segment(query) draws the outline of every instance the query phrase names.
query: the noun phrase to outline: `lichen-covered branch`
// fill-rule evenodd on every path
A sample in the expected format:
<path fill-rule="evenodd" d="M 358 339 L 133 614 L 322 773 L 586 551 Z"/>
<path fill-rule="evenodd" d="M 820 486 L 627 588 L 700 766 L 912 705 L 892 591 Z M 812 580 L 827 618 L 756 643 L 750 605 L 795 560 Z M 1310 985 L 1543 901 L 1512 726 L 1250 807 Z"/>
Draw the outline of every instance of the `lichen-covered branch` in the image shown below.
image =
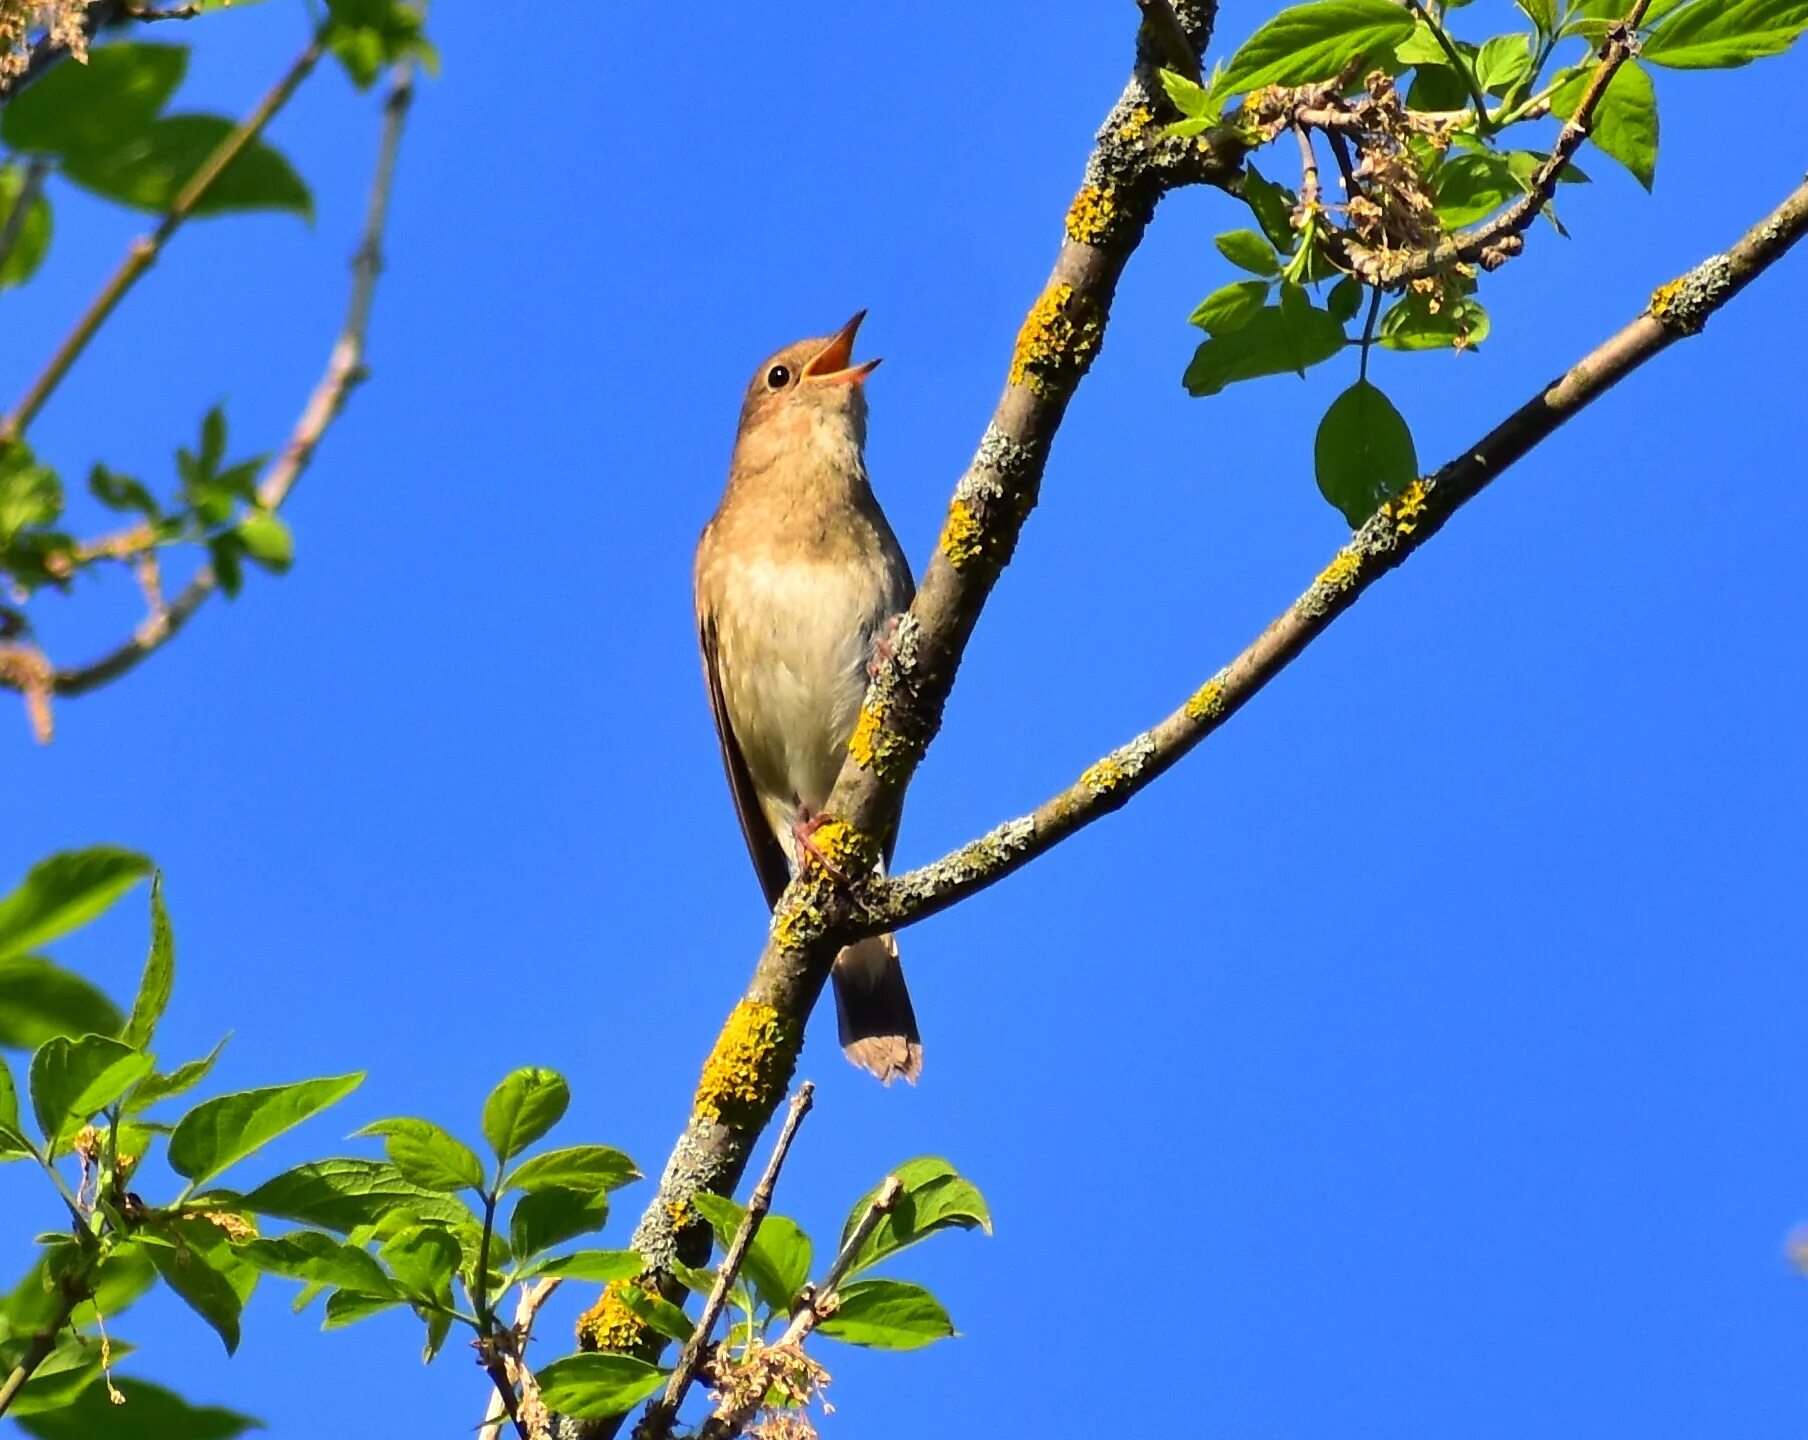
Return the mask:
<path fill-rule="evenodd" d="M 873 885 L 864 896 L 863 932 L 893 931 L 938 912 L 1013 873 L 1085 826 L 1121 807 L 1229 719 L 1371 586 L 1426 542 L 1459 507 L 1613 385 L 1677 341 L 1698 333 L 1707 320 L 1808 232 L 1808 181 L 1725 253 L 1713 256 L 1655 292 L 1641 315 L 1581 360 L 1467 451 L 1387 504 L 1350 539 L 1302 595 L 1249 645 L 1162 721 L 1086 769 L 1077 780 L 1027 815 L 1011 820 L 930 865 Z"/>
<path fill-rule="evenodd" d="M 276 511 L 289 496 L 351 392 L 363 378 L 366 339 L 375 289 L 382 270 L 382 249 L 401 138 L 414 94 L 414 64 L 406 61 L 397 65 L 384 107 L 384 116 L 360 243 L 351 263 L 352 279 L 345 317 L 323 372 L 283 448 L 258 480 L 259 506 Z M 167 606 L 155 607 L 131 637 L 92 662 L 72 667 L 50 669 L 37 703 L 44 704 L 49 694 L 77 697 L 127 673 L 172 639 L 217 588 L 218 582 L 211 565 L 203 564 Z M 17 677 L 39 673 L 19 666 L 8 667 L 0 650 L 0 686 L 26 690 Z"/>

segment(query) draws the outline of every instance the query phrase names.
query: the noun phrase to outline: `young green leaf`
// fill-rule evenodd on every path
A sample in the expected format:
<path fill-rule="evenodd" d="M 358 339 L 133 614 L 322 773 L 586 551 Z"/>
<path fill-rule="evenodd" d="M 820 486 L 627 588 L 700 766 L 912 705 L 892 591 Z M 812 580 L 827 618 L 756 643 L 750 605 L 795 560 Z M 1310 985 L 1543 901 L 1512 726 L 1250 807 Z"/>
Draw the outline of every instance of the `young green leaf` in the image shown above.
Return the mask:
<path fill-rule="evenodd" d="M 254 507 L 245 513 L 236 526 L 236 532 L 248 557 L 269 573 L 284 574 L 292 566 L 294 551 L 293 537 L 286 523 L 272 511 Z"/>
<path fill-rule="evenodd" d="M 353 1133 L 359 1136 L 384 1137 L 387 1155 L 405 1180 L 424 1189 L 450 1193 L 466 1188 L 482 1190 L 485 1182 L 482 1162 L 472 1150 L 433 1122 L 411 1117 L 398 1117 L 376 1121 Z"/>
<path fill-rule="evenodd" d="M 1245 229 L 1217 235 L 1215 243 L 1220 252 L 1236 266 L 1261 276 L 1273 276 L 1279 273 L 1280 265 L 1273 248 L 1263 236 L 1253 231 Z"/>
<path fill-rule="evenodd" d="M 888 1350 L 911 1350 L 957 1334 L 944 1307 L 922 1286 L 893 1280 L 880 1279 L 853 1282 L 839 1288 L 836 1309 L 816 1327 L 823 1335 L 859 1346 Z"/>
<path fill-rule="evenodd" d="M 1652 188 L 1659 141 L 1659 129 L 1655 93 L 1649 73 L 1630 60 L 1616 72 L 1595 110 L 1588 136 L 1603 152 L 1625 165 L 1648 191 Z M 1571 80 L 1551 97 L 1552 112 L 1566 120 L 1572 117 L 1592 78 L 1586 73 Z"/>
<path fill-rule="evenodd" d="M 1298 373 L 1339 353 L 1347 342 L 1342 323 L 1331 314 L 1297 298 L 1301 293 L 1298 286 L 1284 285 L 1282 304 L 1263 308 L 1235 331 L 1210 337 L 1197 350 L 1183 381 L 1190 393 L 1200 397 L 1213 395 L 1237 381 L 1290 372 Z"/>
<path fill-rule="evenodd" d="M 387 1263 L 397 1282 L 409 1295 L 419 1300 L 449 1303 L 451 1282 L 462 1260 L 462 1250 L 456 1238 L 443 1228 L 433 1225 L 413 1225 L 387 1240 L 379 1249 L 380 1258 Z"/>
<path fill-rule="evenodd" d="M 1437 33 L 1425 19 L 1416 17 L 1409 35 L 1395 46 L 1394 55 L 1398 63 L 1408 66 L 1427 64 L 1444 65 L 1448 60 L 1448 53 L 1437 37 Z"/>
<path fill-rule="evenodd" d="M 17 1088 L 4 1057 L 0 1057 L 0 1162 L 34 1154 L 35 1149 L 23 1133 Z"/>
<path fill-rule="evenodd" d="M 0 901 L 0 958 L 18 956 L 86 924 L 105 911 L 152 869 L 147 857 L 115 847 L 96 847 L 57 854 L 33 866 L 20 886 Z M 36 86 L 26 94 L 36 94 Z"/>
<path fill-rule="evenodd" d="M 1739 67 L 1760 58 L 1784 53 L 1808 28 L 1808 0 L 1696 0 L 1657 24 L 1640 49 L 1641 57 L 1654 64 L 1683 69 Z"/>
<path fill-rule="evenodd" d="M 168 1161 L 174 1171 L 199 1185 L 273 1139 L 348 1095 L 364 1078 L 363 1071 L 342 1076 L 322 1078 L 228 1094 L 202 1102 L 179 1120 L 169 1140 Z"/>
<path fill-rule="evenodd" d="M 79 153 L 127 141 L 154 121 L 181 82 L 187 66 L 187 47 L 155 44 L 113 43 L 94 48 L 83 65 L 56 66 L 12 98 L 0 115 L 0 140 L 15 150 L 54 155 Z"/>
<path fill-rule="evenodd" d="M 139 209 L 159 213 L 168 211 L 181 191 L 236 128 L 237 123 L 221 115 L 183 114 L 160 117 L 115 143 L 64 153 L 61 170 L 66 178 L 102 196 Z M 313 195 L 283 154 L 261 141 L 253 141 L 227 165 L 190 210 L 196 217 L 240 211 L 271 210 L 293 213 L 312 221 Z"/>
<path fill-rule="evenodd" d="M 556 1071 L 531 1066 L 513 1071 L 499 1083 L 485 1102 L 482 1117 L 482 1132 L 499 1161 L 509 1161 L 543 1136 L 564 1116 L 570 1100 L 569 1083 Z"/>
<path fill-rule="evenodd" d="M 631 1160 L 619 1150 L 601 1145 L 583 1145 L 547 1152 L 526 1161 L 508 1178 L 508 1188 L 530 1191 L 551 1188 L 567 1188 L 613 1190 L 641 1177 Z"/>
<path fill-rule="evenodd" d="M 1203 86 L 1171 70 L 1163 69 L 1159 75 L 1162 86 L 1171 103 L 1188 120 L 1204 122 L 1204 126 L 1217 123 L 1221 117 L 1225 101 L 1224 93 Z"/>
<path fill-rule="evenodd" d="M 1557 0 L 1514 0 L 1518 7 L 1532 22 L 1541 36 L 1549 36 L 1556 30 L 1558 15 L 1558 7 Z"/>
<path fill-rule="evenodd" d="M 77 1133 L 97 1111 L 119 1099 L 123 1093 L 152 1069 L 153 1058 L 104 1036 L 89 1035 L 73 1040 L 59 1035 L 45 1042 L 33 1056 L 29 1081 L 34 1113 L 44 1138 L 46 1153 L 54 1155 L 65 1141 Z"/>
<path fill-rule="evenodd" d="M 1411 12 L 1387 0 L 1318 0 L 1284 10 L 1265 23 L 1233 54 L 1218 84 L 1225 95 L 1241 94 L 1269 85 L 1301 85 L 1332 78 L 1357 54 L 1385 55 L 1412 34 L 1414 22 Z"/>
<path fill-rule="evenodd" d="M 420 13 L 400 0 L 329 0 L 328 9 L 332 20 L 326 35 L 329 48 L 341 60 L 355 85 L 366 90 L 375 82 L 383 67 L 409 55 L 417 55 L 431 68 L 435 56 L 431 46 L 422 35 Z"/>
<path fill-rule="evenodd" d="M 646 1263 L 638 1253 L 632 1250 L 612 1250 L 592 1249 L 545 1257 L 527 1267 L 519 1276 L 523 1280 L 546 1277 L 578 1280 L 605 1284 L 611 1281 L 632 1279 L 646 1269 Z"/>
<path fill-rule="evenodd" d="M 626 1354 L 580 1353 L 553 1362 L 536 1372 L 542 1398 L 551 1411 L 579 1419 L 605 1419 L 625 1412 L 663 1387 L 667 1372 Z"/>
<path fill-rule="evenodd" d="M 328 1295 L 324 1308 L 323 1331 L 341 1328 L 391 1308 L 401 1303 L 398 1299 L 367 1295 L 362 1293 L 335 1290 Z"/>
<path fill-rule="evenodd" d="M 1525 34 L 1515 34 L 1494 37 L 1481 46 L 1472 65 L 1478 82 L 1487 93 L 1500 97 L 1531 74 L 1532 59 Z"/>
<path fill-rule="evenodd" d="M 229 1355 L 235 1352 L 240 1340 L 240 1317 L 249 1286 L 242 1291 L 233 1270 L 249 1275 L 254 1286 L 257 1272 L 235 1260 L 220 1231 L 206 1220 L 189 1220 L 172 1224 L 173 1236 L 145 1235 L 141 1242 L 160 1276 L 220 1337 Z"/>
<path fill-rule="evenodd" d="M 467 1205 L 449 1195 L 410 1184 L 390 1162 L 348 1157 L 311 1162 L 274 1177 L 242 1197 L 242 1204 L 256 1213 L 345 1233 L 363 1226 L 374 1226 L 391 1214 L 404 1211 L 415 1219 L 450 1224 L 477 1223 Z"/>
<path fill-rule="evenodd" d="M 376 1259 L 362 1248 L 342 1243 L 318 1231 L 301 1230 L 277 1238 L 249 1240 L 236 1248 L 244 1259 L 261 1271 L 375 1296 L 394 1296 L 397 1290 Z"/>
<path fill-rule="evenodd" d="M 1506 155 L 1487 151 L 1452 156 L 1436 170 L 1434 178 L 1437 198 L 1436 211 L 1441 224 L 1448 229 L 1460 228 L 1485 218 L 1508 201 L 1525 193 Z"/>
<path fill-rule="evenodd" d="M 509 1242 L 515 1257 L 524 1260 L 576 1236 L 600 1229 L 608 1218 L 608 1198 L 605 1192 L 547 1188 L 523 1195 L 515 1204 L 509 1223 Z"/>
<path fill-rule="evenodd" d="M 1360 526 L 1385 502 L 1418 477 L 1418 462 L 1409 426 L 1382 391 L 1364 378 L 1358 380 L 1332 403 L 1319 426 L 1315 442 L 1315 467 L 1318 486 L 1325 498 L 1341 512 L 1352 529 Z"/>
<path fill-rule="evenodd" d="M 1325 309 L 1341 324 L 1347 324 L 1361 309 L 1366 293 L 1365 287 L 1353 277 L 1346 276 L 1335 284 L 1326 298 Z"/>
<path fill-rule="evenodd" d="M 143 1049 L 150 1043 L 155 1027 L 167 1006 L 173 987 L 173 933 L 161 892 L 161 874 L 153 873 L 150 900 L 151 920 L 151 946 L 131 1015 L 122 1034 L 123 1041 L 134 1048 Z"/>
<path fill-rule="evenodd" d="M 811 1242 L 798 1225 L 785 1216 L 767 1213 L 754 1237 L 741 1266 L 741 1273 L 750 1280 L 760 1299 L 775 1312 L 787 1313 L 809 1275 L 812 1256 Z M 745 1218 L 745 1209 L 731 1199 L 699 1191 L 691 1201 L 710 1224 L 725 1254 Z"/>
<path fill-rule="evenodd" d="M 135 1440 L 231 1440 L 261 1426 L 254 1418 L 220 1407 L 196 1407 L 166 1388 L 129 1377 L 117 1377 L 114 1385 L 124 1404 L 114 1405 L 105 1385 L 88 1385 L 63 1406 L 19 1419 L 20 1428 L 38 1440 L 95 1440 L 128 1434 Z M 52 75 L 77 66 L 61 66 Z"/>
<path fill-rule="evenodd" d="M 1378 334 L 1380 344 L 1389 350 L 1416 351 L 1441 348 L 1472 349 L 1486 339 L 1491 329 L 1487 312 L 1477 301 L 1465 298 L 1445 302 L 1434 312 L 1429 296 L 1408 291 L 1383 315 Z"/>
<path fill-rule="evenodd" d="M 1270 288 L 1270 281 L 1257 279 L 1233 282 L 1214 292 L 1198 305 L 1189 317 L 1189 323 L 1198 326 L 1213 335 L 1227 334 L 1248 321 L 1266 303 Z"/>
<path fill-rule="evenodd" d="M 651 1294 L 633 1285 L 620 1285 L 611 1290 L 611 1296 L 652 1329 L 669 1339 L 682 1343 L 690 1338 L 694 1324 L 679 1307 L 657 1295 Z"/>
<path fill-rule="evenodd" d="M 906 1187 L 891 1211 L 882 1217 L 856 1253 L 846 1273 L 852 1275 L 921 1240 L 937 1230 L 949 1227 L 991 1229 L 990 1214 L 980 1193 L 945 1160 L 935 1157 L 925 1157 L 907 1162 L 893 1172 Z M 876 1186 L 851 1211 L 842 1233 L 841 1245 L 847 1245 L 858 1223 L 878 1191 Z"/>
<path fill-rule="evenodd" d="M 53 229 L 50 204 L 40 189 L 30 200 L 26 211 L 15 230 L 12 249 L 0 263 L 0 291 L 25 283 L 36 273 L 48 250 Z M 26 190 L 25 171 L 16 164 L 0 165 L 0 231 L 12 226 L 14 210 Z"/>
<path fill-rule="evenodd" d="M 140 1113 L 165 1100 L 186 1093 L 201 1081 L 211 1070 L 222 1052 L 228 1037 L 224 1037 L 205 1057 L 185 1063 L 166 1075 L 154 1073 L 146 1077 L 126 1098 L 124 1109 L 127 1115 Z"/>
<path fill-rule="evenodd" d="M 0 1045 L 32 1050 L 54 1036 L 78 1036 L 86 1034 L 116 1034 L 123 1020 L 110 1000 L 86 980 L 39 956 L 16 956 L 0 960 Z"/>
<path fill-rule="evenodd" d="M 1297 205 L 1297 197 L 1293 191 L 1266 179 L 1252 163 L 1245 162 L 1243 198 L 1250 208 L 1263 232 L 1277 251 L 1288 252 L 1294 247 L 1297 237 L 1292 227 L 1292 214 Z"/>

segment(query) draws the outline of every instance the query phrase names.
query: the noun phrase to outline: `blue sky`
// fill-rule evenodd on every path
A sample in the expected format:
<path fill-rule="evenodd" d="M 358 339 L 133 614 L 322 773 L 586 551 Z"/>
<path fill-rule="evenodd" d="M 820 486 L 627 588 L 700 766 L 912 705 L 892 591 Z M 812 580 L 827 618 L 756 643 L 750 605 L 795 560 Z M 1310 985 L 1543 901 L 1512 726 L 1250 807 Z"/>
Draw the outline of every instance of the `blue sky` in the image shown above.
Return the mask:
<path fill-rule="evenodd" d="M 941 1237 L 895 1267 L 945 1300 L 963 1337 L 911 1356 L 831 1351 L 833 1434 L 866 1440 L 983 1422 L 994 1433 L 1082 1434 L 1150 1394 L 1149 1420 L 1235 1437 L 1803 1432 L 1808 1289 L 1781 1251 L 1808 1206 L 1802 941 L 1808 922 L 1799 342 L 1808 260 L 1799 256 L 1512 471 L 1188 762 L 1124 812 L 902 942 L 927 1042 L 923 1084 L 883 1091 L 842 1062 L 822 1016 L 800 1070 L 820 1087 L 778 1206 L 825 1235 L 891 1162 L 925 1152 L 951 1157 L 990 1197 L 997 1234 Z M 1123 81 L 1134 6 L 1006 3 L 941 10 L 887 0 L 865 6 L 582 6 L 517 27 L 476 6 L 437 7 L 443 67 L 410 125 L 365 386 L 294 498 L 295 572 L 253 581 L 128 681 L 63 707 L 48 751 L 7 716 L 0 877 L 55 849 L 112 840 L 146 850 L 165 868 L 181 970 L 160 1053 L 180 1061 L 235 1033 L 218 1077 L 231 1088 L 367 1067 L 364 1089 L 244 1174 L 371 1144 L 339 1138 L 379 1115 L 423 1113 L 472 1135 L 483 1094 L 511 1066 L 557 1066 L 576 1091 L 562 1137 L 615 1143 L 658 1171 L 707 1046 L 759 949 L 764 915 L 717 763 L 691 629 L 689 559 L 723 478 L 741 386 L 769 350 L 870 308 L 872 474 L 918 567 L 1000 387 L 1013 333 L 1044 278 L 1095 125 Z M 1354 362 L 1193 401 L 1179 388 L 1196 300 L 1234 276 L 1210 242 L 1247 212 L 1205 191 L 1169 200 L 1125 279 L 1105 350 L 1071 411 L 1023 543 L 970 649 L 943 731 L 911 793 L 899 860 L 923 861 L 1036 802 L 1179 701 L 1307 583 L 1345 533 L 1311 482 L 1311 432 Z M 273 131 L 317 189 L 320 217 L 199 223 L 183 233 L 33 429 L 38 451 L 76 475 L 95 459 L 154 478 L 222 399 L 240 452 L 278 444 L 331 343 L 374 138 L 376 100 L 323 73 Z M 1654 196 L 1598 155 L 1565 201 L 1570 243 L 1543 229 L 1489 289 L 1496 333 L 1478 355 L 1376 358 L 1428 466 L 1452 455 L 1638 309 L 1651 288 L 1731 241 L 1801 178 L 1802 53 L 1737 72 L 1658 74 L 1664 133 Z M 463 1434 L 483 1401 L 482 1376 L 457 1349 L 423 1370 L 412 1320 L 320 1337 L 273 1282 L 255 1301 L 235 1360 L 177 1305 L 150 1301 L 121 1327 L 144 1345 L 133 1369 L 303 1436 L 332 1421 L 403 1434 Z M 6 297 L 0 390 L 13 395 L 137 229 L 131 218 L 65 192 L 45 276 Z M 303 38 L 302 9 L 277 2 L 155 37 L 199 42 L 183 104 L 247 108 Z M 141 895 L 59 953 L 116 992 L 130 992 L 146 934 Z M 50 618 L 58 658 L 77 659 L 134 623 L 130 592 L 95 589 Z M 0 1232 L 15 1255 L 55 1208 L 16 1166 L 0 1177 Z M 1234 44 L 1275 7 L 1227 3 L 1219 32 Z M 607 1237 L 624 1244 L 644 1186 L 622 1192 Z M 542 1331 L 559 1347 L 577 1296 Z"/>

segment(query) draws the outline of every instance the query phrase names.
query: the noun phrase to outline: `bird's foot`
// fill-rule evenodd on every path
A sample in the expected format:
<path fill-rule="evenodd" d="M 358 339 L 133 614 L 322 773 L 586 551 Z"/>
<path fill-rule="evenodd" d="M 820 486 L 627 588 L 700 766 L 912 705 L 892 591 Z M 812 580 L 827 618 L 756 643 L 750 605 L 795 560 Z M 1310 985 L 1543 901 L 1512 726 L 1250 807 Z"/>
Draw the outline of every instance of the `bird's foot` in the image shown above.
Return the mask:
<path fill-rule="evenodd" d="M 875 635 L 872 644 L 872 652 L 867 668 L 869 681 L 876 678 L 884 666 L 897 656 L 896 638 L 903 617 L 902 613 L 891 616 L 883 631 Z"/>
<path fill-rule="evenodd" d="M 813 864 L 819 867 L 837 880 L 845 884 L 849 878 L 844 871 L 817 846 L 813 838 L 815 833 L 830 818 L 825 812 L 811 816 L 802 813 L 794 823 L 792 833 L 801 869 Z"/>

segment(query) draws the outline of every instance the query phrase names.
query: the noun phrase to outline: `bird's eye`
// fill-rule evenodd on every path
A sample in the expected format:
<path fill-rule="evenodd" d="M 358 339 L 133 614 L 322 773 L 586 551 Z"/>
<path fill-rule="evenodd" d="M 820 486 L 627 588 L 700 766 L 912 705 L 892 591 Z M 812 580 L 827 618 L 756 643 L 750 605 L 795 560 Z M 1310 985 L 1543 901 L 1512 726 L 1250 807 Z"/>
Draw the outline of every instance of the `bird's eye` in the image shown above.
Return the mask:
<path fill-rule="evenodd" d="M 766 381 L 768 388 L 775 391 L 781 389 L 790 383 L 791 373 L 785 365 L 775 365 L 767 372 Z"/>

